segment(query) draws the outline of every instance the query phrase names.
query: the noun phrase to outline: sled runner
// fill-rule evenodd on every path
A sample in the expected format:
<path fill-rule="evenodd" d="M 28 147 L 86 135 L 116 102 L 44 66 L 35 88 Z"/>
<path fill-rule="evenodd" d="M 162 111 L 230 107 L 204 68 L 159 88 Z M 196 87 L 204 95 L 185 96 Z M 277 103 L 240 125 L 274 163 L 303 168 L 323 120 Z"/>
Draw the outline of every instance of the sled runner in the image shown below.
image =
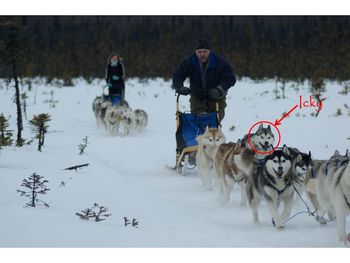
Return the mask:
<path fill-rule="evenodd" d="M 209 126 L 209 128 L 218 128 L 218 103 L 216 106 L 216 112 L 196 114 L 188 112 L 181 112 L 179 109 L 179 99 L 180 95 L 178 93 L 176 103 L 176 163 L 174 167 L 167 166 L 168 169 L 184 176 L 186 172 L 195 168 L 196 166 L 196 156 L 198 145 L 196 138 L 198 135 L 202 135 L 205 131 L 206 127 Z"/>

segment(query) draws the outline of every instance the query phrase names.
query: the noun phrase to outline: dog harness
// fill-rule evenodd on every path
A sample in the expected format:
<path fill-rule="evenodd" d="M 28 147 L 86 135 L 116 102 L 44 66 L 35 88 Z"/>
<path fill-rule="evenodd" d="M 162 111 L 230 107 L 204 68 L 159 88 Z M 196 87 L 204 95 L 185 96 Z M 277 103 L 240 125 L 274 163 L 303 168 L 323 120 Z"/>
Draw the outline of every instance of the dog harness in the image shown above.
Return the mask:
<path fill-rule="evenodd" d="M 291 181 L 289 180 L 287 180 L 286 186 L 282 189 L 280 190 L 272 184 L 269 178 L 268 178 L 263 174 L 262 173 L 263 178 L 264 176 L 267 182 L 266 185 L 270 187 L 275 190 L 278 194 L 279 195 L 281 195 L 288 187 L 292 185 Z M 265 172 L 267 173 L 266 169 L 265 167 Z"/>
<path fill-rule="evenodd" d="M 311 178 L 316 178 L 315 172 L 315 168 L 313 167 L 312 166 L 311 173 Z"/>
<path fill-rule="evenodd" d="M 323 172 L 326 177 L 328 174 L 328 168 L 329 162 L 327 162 L 325 166 L 323 168 Z"/>
<path fill-rule="evenodd" d="M 349 162 L 349 160 L 344 160 L 338 165 L 340 166 L 336 167 L 336 170 L 340 168 L 344 165 L 348 164 Z M 328 166 L 330 162 L 327 162 L 324 168 L 323 169 L 324 175 L 327 176 L 328 174 Z"/>
<path fill-rule="evenodd" d="M 344 197 L 344 198 L 347 205 L 350 210 L 350 204 L 345 194 Z"/>
<path fill-rule="evenodd" d="M 263 167 L 264 163 L 266 158 L 262 158 L 264 159 L 255 159 L 255 164 L 260 167 Z"/>
<path fill-rule="evenodd" d="M 290 181 L 289 180 L 285 187 L 281 190 L 277 189 L 276 187 L 271 184 L 270 185 L 276 192 L 277 190 L 278 195 L 281 195 L 288 187 L 292 185 Z"/>

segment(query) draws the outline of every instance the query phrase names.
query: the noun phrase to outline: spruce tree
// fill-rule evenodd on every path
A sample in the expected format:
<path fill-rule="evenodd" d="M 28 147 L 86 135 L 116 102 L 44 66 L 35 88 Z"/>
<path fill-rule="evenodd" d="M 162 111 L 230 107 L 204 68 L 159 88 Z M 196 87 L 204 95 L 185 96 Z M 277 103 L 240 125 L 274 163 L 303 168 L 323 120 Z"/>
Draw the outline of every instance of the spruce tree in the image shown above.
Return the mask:
<path fill-rule="evenodd" d="M 43 114 L 35 115 L 30 121 L 31 126 L 32 124 L 33 130 L 36 134 L 36 138 L 38 139 L 38 151 L 41 151 L 41 147 L 44 145 L 45 139 L 45 135 L 47 132 L 48 127 L 47 122 L 51 121 L 50 115 L 42 113 Z"/>
<path fill-rule="evenodd" d="M 82 141 L 82 143 L 80 143 L 78 147 L 79 149 L 79 153 L 81 156 L 84 152 L 84 151 L 88 144 L 88 138 L 89 137 L 85 136 Z"/>
<path fill-rule="evenodd" d="M 26 205 L 26 207 L 35 207 L 40 204 L 44 205 L 45 207 L 49 207 L 49 205 L 45 202 L 37 198 L 38 194 L 47 194 L 45 193 L 51 189 L 47 188 L 45 184 L 48 183 L 48 180 L 43 180 L 43 177 L 36 173 L 33 173 L 28 179 L 24 179 L 22 182 L 21 186 L 22 186 L 28 189 L 29 190 L 17 190 L 18 193 L 20 193 L 20 196 L 24 196 L 29 198 L 30 200 Z"/>

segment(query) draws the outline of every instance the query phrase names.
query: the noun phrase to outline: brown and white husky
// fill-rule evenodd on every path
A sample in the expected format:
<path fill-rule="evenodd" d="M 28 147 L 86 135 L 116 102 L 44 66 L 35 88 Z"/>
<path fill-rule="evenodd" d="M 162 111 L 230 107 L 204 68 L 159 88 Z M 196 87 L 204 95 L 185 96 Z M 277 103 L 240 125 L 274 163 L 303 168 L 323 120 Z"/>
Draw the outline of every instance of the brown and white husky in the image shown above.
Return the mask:
<path fill-rule="evenodd" d="M 233 143 L 233 142 L 221 144 L 218 148 L 215 158 L 215 172 L 218 177 L 219 181 L 220 191 L 223 196 L 223 202 L 227 203 L 230 199 L 230 194 L 236 182 L 241 185 L 241 206 L 246 206 L 246 192 L 245 188 L 247 176 L 251 174 L 254 166 L 255 158 L 255 154 L 253 150 L 249 148 L 241 146 L 241 140 L 238 140 L 237 143 Z"/>
<path fill-rule="evenodd" d="M 196 139 L 198 143 L 198 149 L 196 157 L 196 161 L 199 174 L 201 179 L 204 186 L 207 190 L 212 190 L 212 180 L 214 177 L 214 161 L 216 153 L 218 146 L 225 142 L 226 139 L 220 127 L 218 128 L 209 128 L 207 127 L 203 135 L 199 135 Z"/>

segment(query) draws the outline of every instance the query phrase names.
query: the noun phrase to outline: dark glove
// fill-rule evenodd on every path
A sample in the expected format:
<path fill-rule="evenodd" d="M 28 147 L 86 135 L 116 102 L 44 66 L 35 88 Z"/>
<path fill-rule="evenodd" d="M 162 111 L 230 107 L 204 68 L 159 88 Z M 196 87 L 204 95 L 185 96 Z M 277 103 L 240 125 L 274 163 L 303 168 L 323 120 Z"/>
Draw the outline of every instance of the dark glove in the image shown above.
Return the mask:
<path fill-rule="evenodd" d="M 226 91 L 220 86 L 216 86 L 218 87 L 209 90 L 208 95 L 208 99 L 212 101 L 216 101 L 223 97 L 226 93 Z"/>
<path fill-rule="evenodd" d="M 186 95 L 190 94 L 191 91 L 190 88 L 186 87 L 182 86 L 184 87 L 181 87 L 177 89 L 177 93 L 181 94 L 182 95 Z"/>

